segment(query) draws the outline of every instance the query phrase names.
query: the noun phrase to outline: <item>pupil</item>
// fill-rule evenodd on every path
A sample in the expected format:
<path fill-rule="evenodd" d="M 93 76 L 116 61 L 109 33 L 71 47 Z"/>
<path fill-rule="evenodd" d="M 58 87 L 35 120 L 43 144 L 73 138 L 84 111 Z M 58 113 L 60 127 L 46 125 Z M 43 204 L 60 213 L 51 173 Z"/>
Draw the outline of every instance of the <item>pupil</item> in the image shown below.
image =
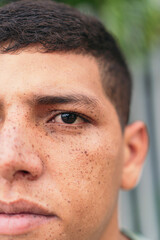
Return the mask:
<path fill-rule="evenodd" d="M 77 115 L 73 113 L 63 113 L 61 116 L 62 121 L 66 123 L 71 124 L 75 122 L 77 118 Z"/>

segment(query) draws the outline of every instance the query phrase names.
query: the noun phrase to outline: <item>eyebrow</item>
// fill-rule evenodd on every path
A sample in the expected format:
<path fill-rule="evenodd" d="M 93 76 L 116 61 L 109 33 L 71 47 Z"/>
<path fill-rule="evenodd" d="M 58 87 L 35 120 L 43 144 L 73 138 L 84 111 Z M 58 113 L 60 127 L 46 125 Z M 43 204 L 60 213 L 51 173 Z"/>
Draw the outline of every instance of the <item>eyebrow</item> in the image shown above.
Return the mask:
<path fill-rule="evenodd" d="M 58 95 L 40 96 L 38 95 L 33 97 L 32 101 L 29 101 L 33 104 L 38 106 L 39 105 L 50 105 L 65 104 L 69 104 L 71 103 L 78 104 L 82 105 L 81 104 L 93 107 L 97 107 L 98 106 L 98 102 L 95 98 L 81 94 L 68 94 L 66 95 Z"/>

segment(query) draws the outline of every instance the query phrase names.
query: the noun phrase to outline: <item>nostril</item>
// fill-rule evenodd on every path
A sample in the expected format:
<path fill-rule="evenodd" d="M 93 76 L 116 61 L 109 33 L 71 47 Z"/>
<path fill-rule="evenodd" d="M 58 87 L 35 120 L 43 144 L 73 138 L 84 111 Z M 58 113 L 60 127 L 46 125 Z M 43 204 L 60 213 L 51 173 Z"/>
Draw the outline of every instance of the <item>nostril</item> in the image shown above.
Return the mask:
<path fill-rule="evenodd" d="M 34 175 L 34 176 L 29 172 L 25 170 L 19 170 L 13 175 L 15 176 L 13 176 L 15 180 L 23 179 L 24 178 L 28 180 L 35 180 L 37 177 L 37 175 Z"/>
<path fill-rule="evenodd" d="M 15 172 L 14 176 L 16 179 L 30 175 L 31 174 L 27 171 L 23 170 L 18 170 L 20 171 Z"/>
<path fill-rule="evenodd" d="M 30 174 L 28 171 L 22 170 L 20 171 L 19 172 L 24 176 Z"/>

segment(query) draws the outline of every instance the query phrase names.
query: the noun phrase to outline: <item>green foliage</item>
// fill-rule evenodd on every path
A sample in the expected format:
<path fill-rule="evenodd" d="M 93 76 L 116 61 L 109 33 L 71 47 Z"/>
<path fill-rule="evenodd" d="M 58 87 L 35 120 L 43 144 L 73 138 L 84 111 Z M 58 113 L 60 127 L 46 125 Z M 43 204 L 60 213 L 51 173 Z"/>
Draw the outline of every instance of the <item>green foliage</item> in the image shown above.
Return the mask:
<path fill-rule="evenodd" d="M 100 13 L 104 22 L 108 28 L 119 40 L 122 47 L 126 54 L 131 56 L 139 53 L 144 54 L 151 48 L 153 44 L 155 44 L 159 41 L 160 31 L 160 5 L 156 4 L 154 0 L 118 0 L 120 1 L 114 0 L 107 0 L 105 5 L 101 8 Z"/>
<path fill-rule="evenodd" d="M 68 4 L 69 4 L 76 7 L 77 6 L 82 4 L 86 4 L 90 5 L 95 8 L 99 8 L 101 5 L 105 3 L 105 0 L 100 0 L 102 1 L 96 0 L 86 0 L 88 1 L 84 0 L 66 0 L 68 1 L 62 0 L 57 0 L 57 2 L 62 2 Z"/>
<path fill-rule="evenodd" d="M 4 6 L 2 5 L 9 3 L 17 1 L 15 0 L 0 0 L 0 6 Z"/>

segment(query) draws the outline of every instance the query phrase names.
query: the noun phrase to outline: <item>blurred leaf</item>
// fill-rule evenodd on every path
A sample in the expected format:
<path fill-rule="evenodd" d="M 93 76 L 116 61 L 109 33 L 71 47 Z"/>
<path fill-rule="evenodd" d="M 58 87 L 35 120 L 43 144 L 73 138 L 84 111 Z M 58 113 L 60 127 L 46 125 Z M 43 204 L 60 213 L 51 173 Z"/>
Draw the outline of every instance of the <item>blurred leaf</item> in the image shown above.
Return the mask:
<path fill-rule="evenodd" d="M 132 56 L 136 55 L 140 53 L 142 54 L 147 52 L 151 47 L 154 43 L 159 42 L 160 30 L 160 6 L 158 9 L 151 1 L 141 0 L 118 0 L 120 1 L 114 0 L 106 0 L 105 4 L 100 10 L 100 16 L 102 17 L 103 21 L 107 27 L 119 40 L 120 45 L 126 53 L 128 55 Z"/>

